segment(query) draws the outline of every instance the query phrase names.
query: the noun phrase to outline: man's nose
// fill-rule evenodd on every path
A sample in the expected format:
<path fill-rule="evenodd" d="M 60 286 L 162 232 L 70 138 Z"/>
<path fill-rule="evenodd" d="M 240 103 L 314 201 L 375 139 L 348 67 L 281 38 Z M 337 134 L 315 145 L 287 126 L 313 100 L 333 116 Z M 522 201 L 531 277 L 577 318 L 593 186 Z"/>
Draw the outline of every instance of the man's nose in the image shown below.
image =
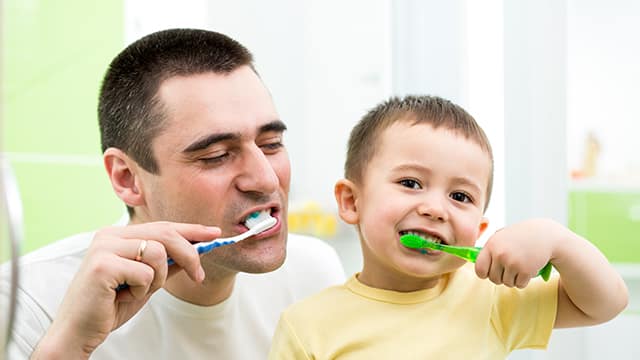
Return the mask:
<path fill-rule="evenodd" d="M 241 175 L 237 179 L 237 185 L 238 189 L 244 192 L 253 192 L 263 194 L 270 194 L 275 192 L 278 188 L 279 180 L 275 170 L 267 155 L 264 154 L 260 148 L 256 146 L 252 146 L 249 150 L 245 152 L 242 165 L 243 167 Z"/>

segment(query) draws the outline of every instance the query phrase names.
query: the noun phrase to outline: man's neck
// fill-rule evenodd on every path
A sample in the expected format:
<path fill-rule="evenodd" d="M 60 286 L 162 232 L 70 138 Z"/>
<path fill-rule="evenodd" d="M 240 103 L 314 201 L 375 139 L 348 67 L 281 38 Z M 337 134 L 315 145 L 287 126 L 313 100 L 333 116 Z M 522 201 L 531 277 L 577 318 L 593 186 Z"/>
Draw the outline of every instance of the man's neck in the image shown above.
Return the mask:
<path fill-rule="evenodd" d="M 224 276 L 212 277 L 208 272 L 202 284 L 196 283 L 188 277 L 184 271 L 181 271 L 167 280 L 164 287 L 170 294 L 182 300 L 196 305 L 205 306 L 210 306 L 218 304 L 227 299 L 231 294 L 233 290 L 236 278 L 236 274 L 227 274 Z"/>

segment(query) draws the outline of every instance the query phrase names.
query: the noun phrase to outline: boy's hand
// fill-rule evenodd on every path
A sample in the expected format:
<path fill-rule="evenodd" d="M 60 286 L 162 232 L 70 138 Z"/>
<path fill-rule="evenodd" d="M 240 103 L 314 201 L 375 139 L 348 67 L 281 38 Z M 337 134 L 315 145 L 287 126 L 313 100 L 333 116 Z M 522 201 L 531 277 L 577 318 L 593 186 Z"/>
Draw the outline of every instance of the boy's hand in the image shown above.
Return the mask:
<path fill-rule="evenodd" d="M 556 244 L 554 239 L 562 239 L 560 231 L 564 231 L 564 227 L 553 221 L 545 219 L 532 219 L 506 227 L 498 231 L 489 238 L 485 246 L 478 256 L 475 267 L 476 273 L 480 278 L 489 278 L 492 282 L 510 287 L 524 288 L 552 258 Z"/>

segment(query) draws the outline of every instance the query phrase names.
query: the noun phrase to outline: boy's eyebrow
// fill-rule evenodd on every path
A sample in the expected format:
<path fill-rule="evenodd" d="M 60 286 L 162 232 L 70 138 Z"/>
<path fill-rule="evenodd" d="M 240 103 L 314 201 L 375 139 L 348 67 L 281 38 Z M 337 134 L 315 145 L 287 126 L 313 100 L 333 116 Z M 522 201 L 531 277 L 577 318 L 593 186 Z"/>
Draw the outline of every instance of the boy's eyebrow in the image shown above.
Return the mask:
<path fill-rule="evenodd" d="M 187 146 L 182 152 L 185 153 L 191 153 L 199 151 L 219 142 L 231 140 L 238 140 L 242 137 L 240 133 L 226 132 L 228 133 L 217 133 L 206 135 Z M 271 122 L 263 125 L 259 127 L 258 132 L 259 134 L 267 132 L 284 132 L 287 128 L 285 124 L 280 120 L 275 120 Z"/>
<path fill-rule="evenodd" d="M 480 187 L 473 181 L 472 180 L 465 177 L 459 177 L 453 179 L 453 183 L 456 184 L 464 185 L 468 186 L 473 187 L 476 192 L 481 193 L 482 191 Z"/>

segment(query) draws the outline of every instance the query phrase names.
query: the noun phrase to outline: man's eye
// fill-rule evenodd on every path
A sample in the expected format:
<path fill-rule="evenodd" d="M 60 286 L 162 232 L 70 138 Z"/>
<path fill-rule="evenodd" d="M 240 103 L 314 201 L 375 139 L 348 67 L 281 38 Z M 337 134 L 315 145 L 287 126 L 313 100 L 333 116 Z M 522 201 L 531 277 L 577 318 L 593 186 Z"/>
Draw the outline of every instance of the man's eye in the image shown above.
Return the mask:
<path fill-rule="evenodd" d="M 450 197 L 454 200 L 459 202 L 468 203 L 466 202 L 471 203 L 473 202 L 471 198 L 466 194 L 462 192 L 455 192 L 450 195 Z"/>
<path fill-rule="evenodd" d="M 421 189 L 421 187 L 420 183 L 415 180 L 411 179 L 404 179 L 399 181 L 399 184 L 405 187 L 413 189 Z"/>
<path fill-rule="evenodd" d="M 280 142 L 265 143 L 267 144 L 260 145 L 260 146 L 263 150 L 263 151 L 267 153 L 276 151 L 284 146 L 282 142 L 278 141 Z"/>
<path fill-rule="evenodd" d="M 229 155 L 229 153 L 226 153 L 216 156 L 204 158 L 200 158 L 199 160 L 207 164 L 214 164 L 219 163 L 225 160 Z"/>

